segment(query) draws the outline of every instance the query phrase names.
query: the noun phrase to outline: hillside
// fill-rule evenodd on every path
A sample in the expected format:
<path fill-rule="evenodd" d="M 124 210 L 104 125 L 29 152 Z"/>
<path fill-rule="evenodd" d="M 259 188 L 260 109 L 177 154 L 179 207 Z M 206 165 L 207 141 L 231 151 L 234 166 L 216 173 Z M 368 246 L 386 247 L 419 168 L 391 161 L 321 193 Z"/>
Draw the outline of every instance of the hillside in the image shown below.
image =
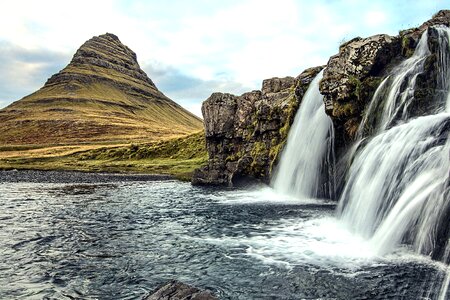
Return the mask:
<path fill-rule="evenodd" d="M 72 60 L 63 70 L 49 78 L 42 88 L 1 110 L 0 111 L 0 145 L 52 145 L 56 144 L 73 145 L 99 143 L 118 144 L 130 142 L 160 140 L 189 134 L 202 129 L 202 121 L 160 92 L 152 81 L 140 67 L 134 52 L 120 42 L 117 36 L 109 33 L 92 38 L 84 43 L 76 52 Z"/>

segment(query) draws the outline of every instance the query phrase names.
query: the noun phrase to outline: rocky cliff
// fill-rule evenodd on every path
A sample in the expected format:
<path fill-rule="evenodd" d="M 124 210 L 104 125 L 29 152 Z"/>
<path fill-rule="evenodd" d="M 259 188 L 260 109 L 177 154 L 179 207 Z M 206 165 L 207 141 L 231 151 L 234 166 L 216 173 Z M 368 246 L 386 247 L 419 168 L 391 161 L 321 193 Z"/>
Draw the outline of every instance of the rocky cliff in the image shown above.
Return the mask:
<path fill-rule="evenodd" d="M 202 110 L 205 124 L 207 149 L 209 154 L 209 165 L 194 174 L 193 184 L 224 184 L 231 185 L 241 177 L 252 177 L 267 182 L 285 142 L 288 131 L 307 86 L 321 67 L 306 70 L 296 78 L 273 79 L 264 81 L 262 91 L 255 91 L 238 97 L 227 94 L 214 94 L 204 102 Z M 357 37 L 340 46 L 338 54 L 331 57 L 325 67 L 323 79 L 320 84 L 320 90 L 324 97 L 326 112 L 332 119 L 335 129 L 335 149 L 338 159 L 343 155 L 355 139 L 367 106 L 383 78 L 391 72 L 395 66 L 413 54 L 422 33 L 433 25 L 450 26 L 450 11 L 444 10 L 439 12 L 430 20 L 418 27 L 402 31 L 397 37 L 382 34 L 364 38 Z M 417 80 L 417 87 L 415 91 L 415 99 L 410 112 L 419 114 L 427 108 L 426 99 L 439 92 L 436 88 L 436 73 L 437 52 L 434 32 L 432 28 L 428 33 L 428 42 L 431 53 L 425 64 L 425 71 Z M 364 128 L 360 131 L 370 131 L 370 128 Z"/>
<path fill-rule="evenodd" d="M 223 93 L 214 93 L 202 104 L 202 111 L 204 122 L 207 148 L 209 155 L 208 165 L 196 171 L 193 177 L 193 184 L 208 184 L 231 185 L 246 179 L 253 178 L 267 183 L 285 143 L 289 129 L 302 98 L 309 84 L 322 67 L 317 67 L 306 70 L 296 78 L 291 77 L 267 79 L 263 81 L 261 90 L 249 92 L 239 96 Z"/>
<path fill-rule="evenodd" d="M 71 61 L 63 70 L 49 78 L 41 89 L 0 111 L 0 144 L 25 144 L 74 143 L 100 141 L 134 140 L 139 139 L 149 140 L 195 132 L 202 129 L 201 120 L 187 111 L 160 92 L 152 81 L 140 67 L 135 53 L 121 42 L 116 35 L 108 33 L 88 40 L 77 50 Z"/>
<path fill-rule="evenodd" d="M 437 25 L 449 26 L 450 20 L 450 11 L 446 10 L 439 12 L 430 20 L 418 27 L 402 31 L 398 36 L 378 35 L 366 38 L 355 38 L 340 46 L 339 53 L 329 59 L 319 88 L 324 97 L 327 113 L 332 118 L 335 129 L 336 146 L 338 154 L 344 152 L 349 145 L 354 141 L 366 108 L 382 79 L 391 72 L 394 67 L 413 54 L 423 32 L 432 26 Z M 425 72 L 418 79 L 417 88 L 415 92 L 415 108 L 417 112 L 422 109 L 426 109 L 426 98 L 432 97 L 435 91 L 436 50 L 433 29 L 428 31 L 428 42 L 431 52 L 426 64 Z M 366 132 L 371 130 L 367 127 Z"/>

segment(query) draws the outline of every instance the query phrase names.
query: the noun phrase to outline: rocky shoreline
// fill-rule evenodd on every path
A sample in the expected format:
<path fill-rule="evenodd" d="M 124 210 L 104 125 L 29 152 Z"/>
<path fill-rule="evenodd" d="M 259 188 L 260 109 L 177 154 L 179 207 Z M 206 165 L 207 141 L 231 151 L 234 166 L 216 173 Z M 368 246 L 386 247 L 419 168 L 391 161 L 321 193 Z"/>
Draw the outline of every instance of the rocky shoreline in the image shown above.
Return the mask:
<path fill-rule="evenodd" d="M 0 171 L 0 183 L 8 182 L 9 183 L 27 182 L 36 183 L 100 183 L 117 182 L 140 181 L 174 180 L 174 177 L 169 175 L 155 174 L 131 174 L 109 173 L 92 173 L 73 171 L 50 171 L 28 170 L 9 170 L 5 171 Z"/>

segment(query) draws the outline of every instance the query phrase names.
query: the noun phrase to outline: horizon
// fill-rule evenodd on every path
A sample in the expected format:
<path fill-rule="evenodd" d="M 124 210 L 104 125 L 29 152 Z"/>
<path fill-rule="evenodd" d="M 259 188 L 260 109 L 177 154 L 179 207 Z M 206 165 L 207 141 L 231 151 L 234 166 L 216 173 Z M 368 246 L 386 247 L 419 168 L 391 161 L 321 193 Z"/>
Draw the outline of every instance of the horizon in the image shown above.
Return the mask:
<path fill-rule="evenodd" d="M 36 2 L 22 1 L 0 4 L 1 28 L 9 28 L 0 35 L 0 56 L 4 67 L 0 77 L 0 109 L 41 88 L 49 77 L 64 68 L 81 45 L 92 37 L 108 32 L 117 35 L 121 41 L 137 54 L 139 64 L 161 92 L 201 118 L 200 108 L 203 101 L 213 92 L 225 92 L 239 95 L 247 91 L 260 89 L 262 80 L 274 77 L 296 76 L 309 67 L 326 64 L 329 57 L 337 53 L 340 44 L 357 36 L 366 37 L 381 33 L 396 35 L 401 30 L 420 25 L 446 6 L 450 1 L 422 1 L 416 4 L 405 1 L 374 1 L 364 4 L 354 0 L 332 2 L 323 0 L 312 3 L 290 0 L 275 4 L 268 1 L 230 1 L 225 3 L 204 1 L 163 3 L 151 1 L 99 1 L 90 4 L 90 9 L 86 10 L 87 1 L 80 1 L 75 4 L 62 4 L 52 0 Z M 83 22 L 78 21 L 79 15 L 83 15 Z"/>

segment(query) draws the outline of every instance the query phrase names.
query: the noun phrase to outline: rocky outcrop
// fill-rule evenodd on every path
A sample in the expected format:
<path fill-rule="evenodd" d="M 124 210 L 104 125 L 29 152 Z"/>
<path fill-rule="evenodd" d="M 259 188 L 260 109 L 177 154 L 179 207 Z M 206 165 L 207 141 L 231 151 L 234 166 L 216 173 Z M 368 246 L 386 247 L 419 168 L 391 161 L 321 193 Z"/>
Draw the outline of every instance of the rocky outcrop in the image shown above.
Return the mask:
<path fill-rule="evenodd" d="M 309 84 L 322 67 L 317 67 L 306 70 L 296 78 L 291 77 L 267 79 L 263 81 L 261 91 L 253 91 L 239 96 L 223 93 L 214 93 L 202 104 L 202 113 L 204 118 L 206 141 L 209 158 L 207 166 L 195 172 L 192 180 L 193 184 L 205 184 L 232 185 L 250 178 L 257 179 L 264 182 L 268 182 L 274 166 L 286 141 L 288 131 L 303 96 Z"/>
<path fill-rule="evenodd" d="M 288 130 L 303 95 L 310 81 L 321 68 L 314 68 L 306 71 L 296 78 L 276 78 L 264 81 L 261 91 L 255 91 L 239 96 L 227 94 L 215 93 L 203 103 L 202 111 L 204 118 L 209 159 L 208 165 L 194 174 L 193 184 L 221 184 L 230 185 L 242 178 L 249 177 L 256 178 L 267 182 L 285 142 Z M 338 159 L 355 140 L 364 112 L 374 93 L 384 77 L 392 71 L 395 66 L 412 55 L 423 32 L 434 25 L 450 26 L 450 11 L 445 10 L 439 12 L 430 20 L 418 27 L 403 31 L 396 37 L 382 34 L 364 38 L 357 37 L 339 46 L 339 53 L 329 59 L 319 88 L 324 97 L 326 112 L 332 119 L 335 131 L 335 149 Z M 439 56 L 437 52 L 434 29 L 429 29 L 428 43 L 431 53 L 425 63 L 425 71 L 417 79 L 415 94 L 416 101 L 410 107 L 411 113 L 421 114 L 427 106 L 425 101 L 439 92 L 435 71 Z"/>
<path fill-rule="evenodd" d="M 201 290 L 178 281 L 173 280 L 167 283 L 156 289 L 152 294 L 147 296 L 142 299 L 144 300 L 217 300 L 217 298 L 211 294 L 208 290 Z"/>
<path fill-rule="evenodd" d="M 320 90 L 324 97 L 327 113 L 332 118 L 335 129 L 335 144 L 338 154 L 344 151 L 355 139 L 363 114 L 375 91 L 384 76 L 388 74 L 398 63 L 412 55 L 423 32 L 432 25 L 450 25 L 450 11 L 442 11 L 419 27 L 403 31 L 397 36 L 377 35 L 366 38 L 356 38 L 349 41 L 340 46 L 338 54 L 330 58 L 324 72 L 324 76 L 320 84 Z M 418 100 L 430 97 L 430 91 L 434 90 L 433 84 L 426 79 L 435 78 L 432 73 L 435 68 L 432 57 L 429 57 L 427 64 L 426 72 L 419 79 L 419 87 L 416 92 Z M 416 101 L 417 107 L 423 106 L 423 101 Z M 429 43 L 432 50 L 432 37 Z M 433 29 L 428 34 L 432 36 Z"/>
<path fill-rule="evenodd" d="M 77 90 L 77 83 L 87 83 L 93 80 L 99 80 L 106 81 L 132 89 L 138 90 L 140 87 L 143 95 L 150 95 L 160 98 L 165 98 L 163 94 L 159 92 L 154 84 L 144 71 L 139 66 L 135 52 L 120 42 L 119 38 L 115 34 L 108 33 L 94 37 L 86 42 L 78 49 L 67 67 L 47 80 L 46 86 L 48 86 L 65 83 L 68 90 Z M 101 71 L 95 75 L 96 71 Z"/>
<path fill-rule="evenodd" d="M 320 84 L 320 90 L 323 95 L 326 106 L 326 112 L 332 117 L 335 128 L 337 147 L 345 146 L 354 139 L 365 107 L 369 101 L 381 80 L 387 65 L 397 56 L 400 50 L 400 38 L 386 35 L 377 35 L 367 38 L 356 38 L 340 46 L 339 53 L 331 58 L 328 63 L 324 72 L 324 76 Z"/>
<path fill-rule="evenodd" d="M 114 34 L 108 33 L 88 39 L 77 51 L 69 64 L 59 72 L 49 78 L 41 89 L 0 111 L 0 129 L 3 133 L 0 137 L 0 144 L 38 144 L 69 143 L 73 144 L 96 141 L 127 140 L 149 140 L 191 133 L 201 130 L 202 126 L 201 120 L 164 95 L 140 67 L 135 53 L 121 42 Z"/>

